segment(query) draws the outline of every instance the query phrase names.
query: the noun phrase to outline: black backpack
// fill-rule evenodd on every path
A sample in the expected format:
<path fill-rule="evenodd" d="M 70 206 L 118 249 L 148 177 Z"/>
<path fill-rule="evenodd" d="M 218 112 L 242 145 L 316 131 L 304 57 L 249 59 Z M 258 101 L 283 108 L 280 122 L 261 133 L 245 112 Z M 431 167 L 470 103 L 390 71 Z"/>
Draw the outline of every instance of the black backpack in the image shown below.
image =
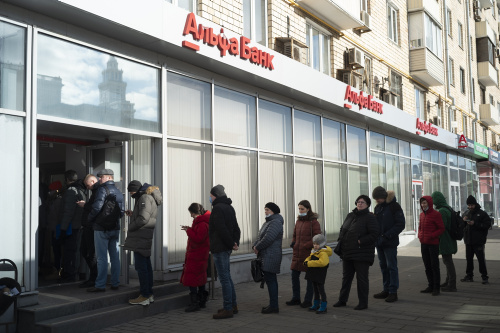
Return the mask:
<path fill-rule="evenodd" d="M 445 207 L 450 211 L 451 215 L 451 222 L 450 229 L 449 233 L 452 239 L 457 240 L 462 240 L 464 236 L 464 231 L 465 225 L 464 221 L 459 212 L 455 212 L 451 207 Z"/>
<path fill-rule="evenodd" d="M 117 222 L 121 216 L 121 210 L 116 200 L 116 195 L 111 194 L 107 186 L 104 187 L 106 191 L 106 195 L 104 203 L 100 212 L 96 218 L 95 223 L 106 231 L 115 230 L 117 226 Z"/>

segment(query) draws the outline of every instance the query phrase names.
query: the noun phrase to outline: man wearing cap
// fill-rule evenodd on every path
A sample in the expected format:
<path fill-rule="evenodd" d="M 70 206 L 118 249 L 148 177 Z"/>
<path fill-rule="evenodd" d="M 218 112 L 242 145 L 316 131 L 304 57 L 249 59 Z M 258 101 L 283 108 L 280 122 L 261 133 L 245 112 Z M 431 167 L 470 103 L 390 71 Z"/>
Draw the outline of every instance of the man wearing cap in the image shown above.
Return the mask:
<path fill-rule="evenodd" d="M 106 285 L 108 266 L 108 261 L 107 257 L 108 251 L 111 263 L 111 289 L 117 290 L 119 286 L 120 263 L 119 256 L 119 248 L 118 248 L 120 228 L 120 219 L 124 213 L 124 200 L 123 195 L 115 185 L 114 180 L 114 172 L 110 169 L 104 169 L 97 174 L 100 178 L 100 185 L 97 190 L 97 194 L 90 213 L 88 217 L 88 221 L 93 223 L 95 248 L 96 252 L 98 274 L 95 282 L 95 286 L 87 289 L 88 292 L 102 292 L 106 290 Z M 114 195 L 117 203 L 120 209 L 120 215 L 116 220 L 116 225 L 115 229 L 106 231 L 103 227 L 95 223 L 96 219 L 100 214 L 108 195 Z"/>
<path fill-rule="evenodd" d="M 377 299 L 385 299 L 386 302 L 394 302 L 398 300 L 397 293 L 399 286 L 399 281 L 397 261 L 397 248 L 399 244 L 399 234 L 405 229 L 405 217 L 401 207 L 397 202 L 394 191 L 386 191 L 383 187 L 379 186 L 372 191 L 372 197 L 376 200 L 377 204 L 374 211 L 376 217 L 379 225 L 380 233 L 377 240 L 376 247 L 383 279 L 383 291 L 372 296 Z"/>
<path fill-rule="evenodd" d="M 232 318 L 238 311 L 234 286 L 230 273 L 230 256 L 233 250 L 238 250 L 240 238 L 240 229 L 238 225 L 234 208 L 231 206 L 232 200 L 226 196 L 223 185 L 217 185 L 210 190 L 210 201 L 212 204 L 212 211 L 209 221 L 209 228 L 210 250 L 212 254 L 222 288 L 223 298 L 223 308 L 213 315 L 213 319 L 221 319 Z"/>
<path fill-rule="evenodd" d="M 466 276 L 460 281 L 465 282 L 473 282 L 473 273 L 474 269 L 473 258 L 475 254 L 479 265 L 479 271 L 482 277 L 482 284 L 488 284 L 488 278 L 489 279 L 485 262 L 485 245 L 489 228 L 491 227 L 491 219 L 487 213 L 483 210 L 474 197 L 471 194 L 467 199 L 468 212 L 464 216 L 463 218 L 466 223 L 464 231 L 464 242 L 466 246 L 466 259 L 467 263 L 466 270 Z"/>

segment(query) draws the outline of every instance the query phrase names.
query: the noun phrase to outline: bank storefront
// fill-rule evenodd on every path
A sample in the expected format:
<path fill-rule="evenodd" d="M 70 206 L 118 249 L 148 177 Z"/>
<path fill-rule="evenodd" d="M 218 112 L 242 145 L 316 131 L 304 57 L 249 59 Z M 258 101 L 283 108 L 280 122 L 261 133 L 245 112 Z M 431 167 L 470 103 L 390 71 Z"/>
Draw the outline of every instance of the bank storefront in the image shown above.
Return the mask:
<path fill-rule="evenodd" d="M 303 199 L 310 200 L 329 242 L 335 242 L 343 219 L 353 207 L 356 197 L 380 185 L 395 191 L 407 218 L 405 234 L 411 240 L 418 225 L 419 197 L 441 190 L 455 209 L 463 210 L 467 195 L 473 194 L 498 213 L 498 168 L 490 157 L 479 165 L 477 152 L 458 149 L 458 136 L 419 119 L 269 49 L 254 46 L 243 37 L 222 30 L 219 26 L 162 1 L 152 1 L 147 15 L 139 15 L 146 10 L 132 1 L 113 15 L 90 3 L 65 7 L 77 27 L 68 30 L 63 13 L 53 13 L 54 17 L 34 16 L 31 23 L 24 20 L 35 8 L 23 9 L 9 5 L 0 10 L 0 61 L 1 67 L 0 150 L 10 161 L 0 166 L 10 188 L 17 189 L 11 193 L 2 226 L 11 221 L 9 233 L 1 233 L 2 256 L 13 259 L 20 269 L 22 283 L 28 291 L 37 289 L 39 265 L 51 257 L 43 243 L 50 242 L 50 227 L 40 222 L 39 203 L 43 186 L 59 179 L 65 169 L 76 169 L 81 176 L 105 168 L 113 168 L 118 187 L 124 192 L 128 182 L 133 179 L 159 185 L 165 197 L 153 245 L 153 265 L 157 279 L 174 279 L 182 267 L 187 239 L 180 226 L 191 222 L 187 208 L 194 201 L 209 207 L 209 189 L 216 184 L 223 184 L 234 205 L 242 234 L 240 250 L 233 254 L 235 265 L 246 265 L 236 270 L 237 282 L 248 278 L 247 260 L 254 257 L 251 247 L 264 220 L 263 207 L 269 200 L 278 203 L 285 221 L 284 257 L 288 258 L 298 202 Z M 210 44 L 211 37 L 230 41 L 226 50 Z M 128 276 L 130 266 L 122 252 L 122 275 Z M 122 244 L 125 237 L 128 220 L 122 220 Z M 205 43 L 199 32 L 211 34 L 216 31 Z M 127 12 L 137 13 L 136 19 L 128 20 Z M 130 207 L 133 203 L 128 196 L 125 203 Z M 97 30 L 88 25 L 91 17 Z M 283 261 L 283 270 L 288 268 L 288 260 Z"/>

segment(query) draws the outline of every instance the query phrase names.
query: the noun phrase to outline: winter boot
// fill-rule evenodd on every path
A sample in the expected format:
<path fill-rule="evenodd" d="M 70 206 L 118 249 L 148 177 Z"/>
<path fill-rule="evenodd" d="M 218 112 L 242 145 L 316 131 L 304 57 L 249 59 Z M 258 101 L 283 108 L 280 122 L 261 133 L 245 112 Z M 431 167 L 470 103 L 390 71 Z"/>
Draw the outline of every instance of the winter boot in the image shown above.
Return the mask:
<path fill-rule="evenodd" d="M 198 295 L 197 293 L 190 293 L 190 296 L 191 302 L 187 308 L 186 307 L 185 312 L 191 312 L 198 311 L 200 310 L 200 306 L 199 302 Z"/>
<path fill-rule="evenodd" d="M 202 308 L 206 308 L 206 304 L 208 297 L 209 294 L 208 291 L 199 291 L 198 293 L 199 303 L 199 307 Z"/>
<path fill-rule="evenodd" d="M 327 302 L 325 301 L 323 302 L 322 300 L 321 305 L 317 311 L 316 310 L 316 314 L 325 314 L 327 311 Z"/>
<path fill-rule="evenodd" d="M 462 279 L 459 281 L 463 282 L 473 282 L 473 277 L 468 275 L 467 275 Z"/>
<path fill-rule="evenodd" d="M 447 277 L 445 281 L 445 282 L 440 285 L 441 288 L 446 287 L 448 287 L 449 283 L 449 277 Z"/>
<path fill-rule="evenodd" d="M 317 311 L 319 309 L 320 305 L 320 300 L 316 299 L 313 301 L 313 305 L 309 308 L 309 311 Z"/>

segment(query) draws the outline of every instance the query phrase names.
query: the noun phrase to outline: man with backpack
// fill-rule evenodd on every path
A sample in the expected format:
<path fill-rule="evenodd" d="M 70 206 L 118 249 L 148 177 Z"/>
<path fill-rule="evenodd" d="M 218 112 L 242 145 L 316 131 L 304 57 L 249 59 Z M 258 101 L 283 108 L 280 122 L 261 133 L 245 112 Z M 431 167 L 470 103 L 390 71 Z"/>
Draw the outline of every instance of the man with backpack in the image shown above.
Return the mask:
<path fill-rule="evenodd" d="M 95 286 L 87 289 L 88 292 L 104 292 L 107 278 L 108 265 L 107 254 L 109 253 L 111 264 L 111 289 L 116 291 L 119 287 L 119 278 L 120 270 L 119 249 L 120 219 L 124 213 L 124 200 L 123 195 L 115 185 L 114 180 L 114 172 L 110 169 L 105 169 L 97 174 L 100 179 L 100 185 L 97 190 L 96 198 L 92 206 L 92 210 L 88 217 L 88 221 L 93 223 L 95 248 L 96 252 L 98 274 L 95 282 Z"/>
<path fill-rule="evenodd" d="M 399 244 L 399 234 L 405 229 L 405 217 L 401 207 L 397 202 L 394 191 L 386 191 L 383 187 L 379 186 L 372 191 L 372 196 L 377 202 L 374 212 L 378 222 L 380 231 L 376 246 L 380 266 L 383 278 L 383 291 L 374 295 L 374 298 L 383 299 L 387 302 L 394 302 L 398 300 L 397 293 L 399 286 L 399 279 L 397 261 L 397 247 Z"/>
<path fill-rule="evenodd" d="M 485 262 L 485 247 L 488 231 L 491 226 L 491 217 L 483 210 L 474 197 L 471 194 L 467 199 L 468 212 L 464 216 L 464 220 L 466 224 L 464 231 L 464 242 L 466 246 L 466 259 L 467 263 L 466 270 L 466 276 L 460 281 L 465 282 L 473 282 L 473 273 L 474 269 L 473 258 L 475 254 L 479 264 L 479 268 L 482 278 L 482 284 L 488 284 L 488 278 L 489 279 Z"/>
<path fill-rule="evenodd" d="M 431 196 L 434 204 L 441 215 L 445 228 L 444 232 L 439 239 L 439 252 L 442 256 L 443 262 L 446 268 L 447 273 L 445 282 L 440 285 L 442 292 L 457 292 L 456 283 L 456 272 L 452 257 L 457 251 L 457 241 L 452 237 L 451 232 L 453 222 L 452 217 L 454 213 L 446 202 L 444 195 L 438 191 L 434 191 Z"/>

